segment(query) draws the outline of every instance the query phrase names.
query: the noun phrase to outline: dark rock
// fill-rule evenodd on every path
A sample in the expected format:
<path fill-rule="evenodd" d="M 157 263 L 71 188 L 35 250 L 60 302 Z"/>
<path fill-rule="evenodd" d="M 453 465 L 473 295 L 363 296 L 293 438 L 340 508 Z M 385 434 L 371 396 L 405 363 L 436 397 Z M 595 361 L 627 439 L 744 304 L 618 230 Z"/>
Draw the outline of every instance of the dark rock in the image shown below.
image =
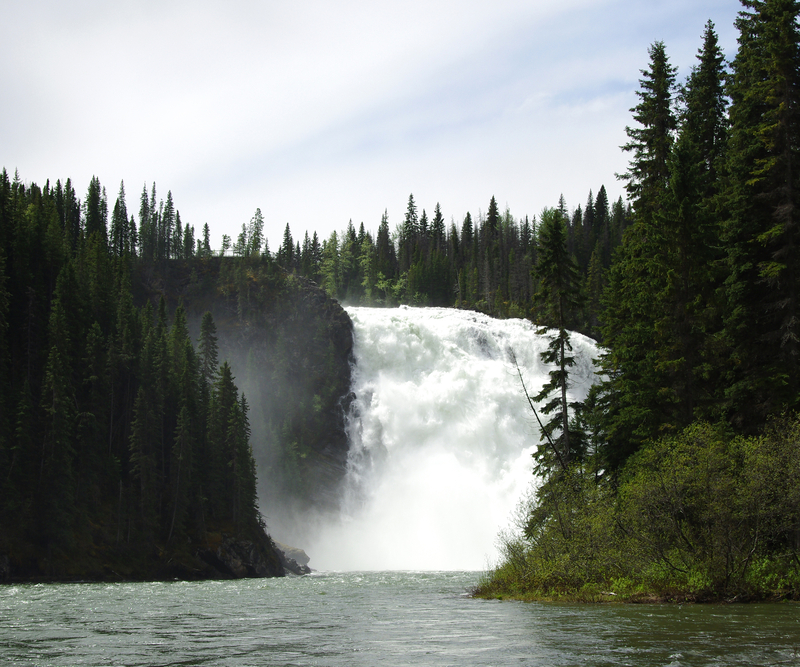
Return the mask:
<path fill-rule="evenodd" d="M 301 549 L 288 546 L 278 542 L 274 542 L 275 548 L 281 560 L 281 562 L 287 574 L 303 575 L 310 574 L 312 570 L 307 564 L 310 559 L 306 553 Z"/>
<path fill-rule="evenodd" d="M 276 541 L 272 541 L 278 551 L 283 553 L 285 556 L 294 560 L 301 565 L 306 565 L 310 562 L 310 558 L 304 550 L 299 548 L 290 546 Z"/>
<path fill-rule="evenodd" d="M 197 553 L 198 557 L 225 577 L 236 578 L 259 578 L 284 576 L 284 571 L 280 558 L 282 554 L 278 550 L 272 549 L 272 554 L 266 549 L 267 545 L 240 538 L 225 536 L 216 553 L 210 550 L 202 550 Z"/>
<path fill-rule="evenodd" d="M 11 577 L 11 573 L 10 560 L 9 556 L 5 555 L 0 555 L 0 582 L 9 581 Z"/>
<path fill-rule="evenodd" d="M 346 471 L 349 444 L 345 427 L 346 415 L 353 398 L 350 394 L 353 343 L 353 324 L 344 308 L 310 280 L 287 273 L 275 265 L 257 262 L 246 265 L 231 258 L 214 257 L 198 262 L 171 262 L 155 271 L 143 271 L 136 282 L 137 304 L 149 299 L 155 306 L 163 294 L 171 313 L 182 299 L 194 338 L 204 311 L 212 311 L 219 340 L 219 358 L 230 362 L 240 392 L 248 396 L 253 452 L 259 471 L 259 499 L 267 514 L 278 503 L 322 509 L 338 509 L 340 487 Z"/>

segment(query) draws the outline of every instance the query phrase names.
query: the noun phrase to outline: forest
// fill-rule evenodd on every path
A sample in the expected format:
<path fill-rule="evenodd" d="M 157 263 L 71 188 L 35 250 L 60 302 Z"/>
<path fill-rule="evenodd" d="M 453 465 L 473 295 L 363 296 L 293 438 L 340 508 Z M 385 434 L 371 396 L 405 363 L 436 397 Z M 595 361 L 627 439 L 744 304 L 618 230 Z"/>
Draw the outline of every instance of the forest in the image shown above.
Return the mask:
<path fill-rule="evenodd" d="M 316 231 L 294 240 L 288 223 L 275 252 L 270 251 L 260 208 L 237 236 L 212 249 L 208 224 L 198 233 L 181 219 L 170 191 L 164 201 L 144 185 L 137 217 L 128 211 L 124 184 L 111 208 L 105 189 L 94 177 L 81 201 L 69 179 L 42 186 L 0 174 L 0 472 L 0 549 L 46 577 L 65 558 L 80 573 L 80 551 L 101 552 L 100 561 L 127 554 L 178 553 L 226 534 L 251 536 L 264 531 L 258 505 L 249 398 L 239 391 L 230 364 L 219 357 L 217 327 L 210 305 L 193 342 L 182 298 L 207 290 L 191 305 L 227 298 L 231 318 L 243 323 L 272 303 L 270 326 L 289 317 L 301 285 L 317 285 L 336 301 L 368 305 L 434 305 L 478 310 L 496 317 L 528 317 L 551 342 L 542 359 L 553 369 L 544 387 L 521 387 L 542 430 L 534 467 L 540 482 L 520 506 L 517 531 L 502 538 L 504 560 L 485 576 L 477 592 L 488 597 L 741 599 L 800 596 L 800 496 L 791 482 L 800 471 L 800 398 L 796 188 L 800 139 L 798 6 L 793 0 L 742 0 L 737 54 L 726 63 L 712 22 L 706 25 L 695 65 L 682 83 L 662 41 L 651 45 L 627 132 L 628 172 L 619 175 L 628 196 L 610 203 L 604 185 L 571 211 L 563 198 L 535 215 L 516 218 L 491 198 L 486 212 L 447 223 L 438 203 L 430 216 L 410 194 L 404 218 L 392 229 L 385 213 L 375 233 L 352 224 L 320 241 Z M 273 464 L 290 483 L 280 493 L 318 487 L 311 478 L 314 450 L 331 457 L 320 443 L 344 390 L 328 322 L 309 327 L 322 350 L 305 398 L 283 397 L 287 413 L 260 417 L 280 453 Z M 600 341 L 599 380 L 583 403 L 569 401 L 572 330 Z M 290 374 L 291 336 L 276 334 L 285 359 L 260 360 L 275 374 Z M 180 295 L 163 287 L 177 274 L 186 276 Z M 345 337 L 337 333 L 341 355 L 349 353 Z"/>
<path fill-rule="evenodd" d="M 185 309 L 180 304 L 169 319 L 164 298 L 134 306 L 134 285 L 143 266 L 137 264 L 122 187 L 109 224 L 105 192 L 94 177 L 81 205 L 69 180 L 52 186 L 25 185 L 4 170 L 0 178 L 0 504 L 0 551 L 7 558 L 5 575 L 51 577 L 153 577 L 165 560 L 160 553 L 191 560 L 190 551 L 220 541 L 222 531 L 265 543 L 256 495 L 256 471 L 251 449 L 247 399 L 238 390 L 228 362 L 219 363 L 216 327 L 210 312 L 204 315 L 197 344 L 190 339 Z M 148 223 L 141 224 L 142 240 L 148 242 Z M 171 216 L 169 197 L 164 218 Z"/>
<path fill-rule="evenodd" d="M 551 380 L 535 398 L 546 421 L 536 463 L 544 482 L 520 505 L 515 532 L 503 538 L 504 560 L 480 583 L 478 595 L 522 598 L 736 600 L 800 596 L 800 496 L 794 481 L 800 469 L 798 405 L 798 189 L 800 35 L 797 2 L 778 0 L 744 0 L 737 20 L 738 50 L 731 63 L 725 61 L 712 23 L 707 23 L 695 66 L 681 85 L 662 41 L 651 44 L 624 150 L 630 153 L 629 170 L 623 175 L 634 216 L 611 260 L 601 300 L 601 379 L 582 404 L 569 404 L 564 391 L 570 381 L 569 313 L 579 312 L 581 280 L 562 240 L 550 244 L 541 224 L 538 274 L 549 305 Z M 554 246 L 543 266 L 543 246 Z"/>

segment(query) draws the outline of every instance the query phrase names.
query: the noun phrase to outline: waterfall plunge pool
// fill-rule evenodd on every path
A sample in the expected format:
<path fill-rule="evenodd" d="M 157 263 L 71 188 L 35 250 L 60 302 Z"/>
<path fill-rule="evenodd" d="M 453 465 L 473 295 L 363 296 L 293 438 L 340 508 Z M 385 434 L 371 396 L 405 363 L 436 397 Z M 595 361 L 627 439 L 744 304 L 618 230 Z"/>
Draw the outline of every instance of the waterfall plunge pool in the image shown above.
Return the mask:
<path fill-rule="evenodd" d="M 603 666 L 796 665 L 800 660 L 800 614 L 795 604 L 701 605 L 546 604 L 476 600 L 466 594 L 479 576 L 476 572 L 323 572 L 300 578 L 195 582 L 95 584 L 33 584 L 0 586 L 0 654 L 3 664 L 34 667 L 217 665 L 234 667 L 271 665 L 332 666 L 458 665 Z"/>

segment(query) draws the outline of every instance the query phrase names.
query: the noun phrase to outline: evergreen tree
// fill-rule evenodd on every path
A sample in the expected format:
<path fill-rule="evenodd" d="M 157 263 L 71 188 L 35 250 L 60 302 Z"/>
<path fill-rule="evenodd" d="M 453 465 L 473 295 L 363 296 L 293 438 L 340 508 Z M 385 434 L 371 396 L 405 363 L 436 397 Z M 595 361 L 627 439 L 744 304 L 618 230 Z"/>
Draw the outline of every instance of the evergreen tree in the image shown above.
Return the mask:
<path fill-rule="evenodd" d="M 388 221 L 388 213 L 385 211 L 381 219 L 376 238 L 377 268 L 377 272 L 386 277 L 391 277 L 395 274 L 396 268 L 396 262 L 395 249 L 391 239 Z"/>
<path fill-rule="evenodd" d="M 321 279 L 321 286 L 328 294 L 334 298 L 339 296 L 342 283 L 338 234 L 334 230 L 328 240 L 324 241 L 322 251 L 322 259 L 320 267 Z"/>
<path fill-rule="evenodd" d="M 704 45 L 698 54 L 699 65 L 692 70 L 683 93 L 685 104 L 678 135 L 669 161 L 670 177 L 662 209 L 655 217 L 655 229 L 651 231 L 654 264 L 659 264 L 657 284 L 661 293 L 651 295 L 651 309 L 656 312 L 653 339 L 660 351 L 658 365 L 663 374 L 661 394 L 661 406 L 673 406 L 664 413 L 662 429 L 681 429 L 697 418 L 715 419 L 715 395 L 721 379 L 710 368 L 719 363 L 712 358 L 716 345 L 712 335 L 719 327 L 716 311 L 717 267 L 719 263 L 719 227 L 716 214 L 719 183 L 717 173 L 722 159 L 726 137 L 726 105 L 723 87 L 725 74 L 724 61 L 713 26 L 709 21 L 704 34 Z"/>
<path fill-rule="evenodd" d="M 104 242 L 107 242 L 107 204 L 104 190 L 101 186 L 98 178 L 96 176 L 91 178 L 84 205 L 85 234 L 87 238 L 96 233 Z"/>
<path fill-rule="evenodd" d="M 650 68 L 641 71 L 640 88 L 637 92 L 640 101 L 631 111 L 640 127 L 625 127 L 630 141 L 622 147 L 624 151 L 633 153 L 628 172 L 620 177 L 627 182 L 626 188 L 636 211 L 645 220 L 650 220 L 658 208 L 669 178 L 668 160 L 677 123 L 673 107 L 673 93 L 675 88 L 676 68 L 669 63 L 663 42 L 656 42 L 649 48 Z"/>
<path fill-rule="evenodd" d="M 140 223 L 139 234 L 139 243 L 140 257 L 148 262 L 153 260 L 154 256 L 153 236 L 151 228 L 151 224 L 150 201 L 148 196 L 146 184 L 144 184 L 140 200 L 139 219 Z"/>
<path fill-rule="evenodd" d="M 645 440 L 656 436 L 662 427 L 675 428 L 693 410 L 691 398 L 680 394 L 679 387 L 687 387 L 685 338 L 676 337 L 672 324 L 676 302 L 684 298 L 676 290 L 675 271 L 694 276 L 696 270 L 688 270 L 686 253 L 676 249 L 676 243 L 686 243 L 685 233 L 693 223 L 669 219 L 677 211 L 689 216 L 695 202 L 683 201 L 690 194 L 687 188 L 693 176 L 675 168 L 672 151 L 677 121 L 673 111 L 672 95 L 675 84 L 675 69 L 669 64 L 663 43 L 657 42 L 649 49 L 650 69 L 642 71 L 644 78 L 640 80 L 639 104 L 631 110 L 640 128 L 625 128 L 632 141 L 622 148 L 633 153 L 628 173 L 623 176 L 628 182 L 626 187 L 634 202 L 635 224 L 626 234 L 608 272 L 608 286 L 603 298 L 604 308 L 602 334 L 607 350 L 600 359 L 605 376 L 603 400 L 607 403 L 604 426 L 608 439 L 604 454 L 609 467 L 615 469 Z"/>
<path fill-rule="evenodd" d="M 194 226 L 185 225 L 182 242 L 182 257 L 185 259 L 192 259 L 195 255 L 195 231 Z"/>
<path fill-rule="evenodd" d="M 181 220 L 179 211 L 175 210 L 174 223 L 172 233 L 172 237 L 170 245 L 170 257 L 173 259 L 184 259 L 184 234 L 183 225 Z"/>
<path fill-rule="evenodd" d="M 800 36 L 798 32 L 798 3 L 793 0 L 745 0 L 736 24 L 741 35 L 729 85 L 731 134 L 726 199 L 729 214 L 723 228 L 727 251 L 727 311 L 725 331 L 731 346 L 728 401 L 732 419 L 742 427 L 751 428 L 779 409 L 798 407 L 800 315 L 798 308 L 798 246 L 800 230 L 797 210 L 800 142 L 800 101 L 798 97 L 798 73 L 800 69 Z"/>
<path fill-rule="evenodd" d="M 287 223 L 284 232 L 283 241 L 278 251 L 276 259 L 283 268 L 290 272 L 292 271 L 294 264 L 294 243 L 290 229 L 289 223 Z"/>
<path fill-rule="evenodd" d="M 570 420 L 569 409 L 577 406 L 568 402 L 569 368 L 575 364 L 568 328 L 580 306 L 580 280 L 577 267 L 567 250 L 567 236 L 566 221 L 557 209 L 544 209 L 540 219 L 538 245 L 538 262 L 535 270 L 540 283 L 540 291 L 536 298 L 542 305 L 542 333 L 547 332 L 550 342 L 547 350 L 542 353 L 542 360 L 547 364 L 554 364 L 555 368 L 549 372 L 549 380 L 533 400 L 539 402 L 549 399 L 542 409 L 543 414 L 553 415 L 544 426 L 541 439 L 550 441 L 556 453 L 542 446 L 537 453 L 536 458 L 540 469 L 547 470 L 555 464 L 554 454 L 567 466 L 572 458 L 581 454 L 581 441 L 579 433 Z"/>
<path fill-rule="evenodd" d="M 48 329 L 50 349 L 45 370 L 42 397 L 42 406 L 46 419 L 38 480 L 40 511 L 39 520 L 42 536 L 48 546 L 48 556 L 51 548 L 68 549 L 72 544 L 75 507 L 73 468 L 75 408 L 76 404 L 73 382 L 73 365 L 72 346 L 75 341 L 70 335 L 69 313 L 64 305 L 73 286 L 71 269 L 68 265 L 60 274 L 52 307 Z"/>
<path fill-rule="evenodd" d="M 414 249 L 419 233 L 419 223 L 416 204 L 412 194 L 409 195 L 405 217 L 402 225 L 400 229 L 399 240 L 399 250 L 398 259 L 400 272 L 407 271 L 410 267 L 413 261 L 413 255 Z"/>
<path fill-rule="evenodd" d="M 128 217 L 125 199 L 124 182 L 121 182 L 118 196 L 112 213 L 111 224 L 111 233 L 110 250 L 114 256 L 120 257 L 130 248 Z"/>
<path fill-rule="evenodd" d="M 431 224 L 431 234 L 432 246 L 437 252 L 441 252 L 443 250 L 446 237 L 445 226 L 444 220 L 439 203 L 437 203 L 434 210 L 434 215 Z"/>
<path fill-rule="evenodd" d="M 264 239 L 263 233 L 264 221 L 260 208 L 257 208 L 250 222 L 250 226 L 248 231 L 249 243 L 250 246 L 248 254 L 254 256 L 260 255 Z"/>
<path fill-rule="evenodd" d="M 201 378 L 210 386 L 217 368 L 218 362 L 218 347 L 216 331 L 216 326 L 212 314 L 207 311 L 202 317 L 200 333 L 200 337 L 198 342 L 200 362 L 200 370 Z"/>
<path fill-rule="evenodd" d="M 208 223 L 204 223 L 203 231 L 202 252 L 202 257 L 210 257 L 212 254 L 210 243 L 210 231 Z"/>
<path fill-rule="evenodd" d="M 158 252 L 159 259 L 171 259 L 174 255 L 173 237 L 175 224 L 175 209 L 171 191 L 168 191 L 167 198 L 161 209 L 159 217 Z"/>

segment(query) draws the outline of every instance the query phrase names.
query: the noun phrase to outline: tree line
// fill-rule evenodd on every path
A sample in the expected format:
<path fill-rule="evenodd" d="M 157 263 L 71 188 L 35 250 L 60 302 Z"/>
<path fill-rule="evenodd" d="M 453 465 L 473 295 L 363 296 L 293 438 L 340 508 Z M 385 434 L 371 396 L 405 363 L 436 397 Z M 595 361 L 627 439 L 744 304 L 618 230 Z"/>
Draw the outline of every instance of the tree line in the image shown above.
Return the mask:
<path fill-rule="evenodd" d="M 497 317 L 540 317 L 542 299 L 535 299 L 540 286 L 535 269 L 538 263 L 539 228 L 546 216 L 558 216 L 565 224 L 565 239 L 569 253 L 575 258 L 581 277 L 580 289 L 585 296 L 578 311 L 570 312 L 570 328 L 599 337 L 600 295 L 604 286 L 604 272 L 609 268 L 612 255 L 633 215 L 621 198 L 610 204 L 605 186 L 601 185 L 595 197 L 590 190 L 585 207 L 579 206 L 570 212 L 562 195 L 556 208 L 545 208 L 539 216 L 515 218 L 508 209 L 501 212 L 494 196 L 490 199 L 486 213 L 467 214 L 458 225 L 452 217 L 448 225 L 437 202 L 431 216 L 418 206 L 412 192 L 409 196 L 403 220 L 392 229 L 385 212 L 375 233 L 366 230 L 363 221 L 357 231 L 351 220 L 342 232 L 335 231 L 321 242 L 316 232 L 305 234 L 302 242 L 294 239 L 288 222 L 281 242 L 273 257 L 276 263 L 287 271 L 313 279 L 335 298 L 346 303 L 374 306 L 403 304 L 455 307 L 478 310 Z M 224 240 L 223 249 L 233 248 L 234 254 L 246 254 L 250 246 L 252 224 L 244 227 L 235 246 Z"/>
<path fill-rule="evenodd" d="M 505 541 L 504 561 L 479 587 L 484 595 L 601 597 L 602 590 L 633 596 L 694 597 L 800 595 L 800 499 L 789 482 L 800 466 L 798 344 L 798 184 L 800 160 L 800 5 L 793 0 L 742 0 L 737 54 L 729 64 L 724 58 L 712 22 L 707 22 L 697 62 L 681 85 L 662 41 L 650 47 L 624 149 L 631 157 L 624 180 L 633 211 L 632 221 L 613 255 L 602 294 L 599 329 L 604 347 L 599 360 L 601 380 L 580 405 L 567 403 L 571 357 L 564 309 L 579 312 L 580 280 L 564 240 L 540 235 L 540 243 L 553 245 L 549 260 L 537 270 L 552 295 L 549 306 L 551 380 L 535 399 L 548 402 L 540 411 L 548 416 L 537 461 L 544 481 L 521 510 L 518 533 Z"/>
<path fill-rule="evenodd" d="M 91 546 L 113 549 L 181 548 L 189 540 L 199 545 L 211 530 L 247 535 L 261 526 L 256 497 L 256 472 L 251 449 L 247 400 L 238 390 L 228 362 L 219 364 L 215 323 L 209 313 L 203 319 L 199 341 L 191 341 L 184 308 L 179 305 L 170 321 L 163 295 L 157 307 L 149 300 L 137 309 L 132 284 L 141 253 L 152 252 L 152 261 L 191 252 L 202 256 L 207 246 L 191 244 L 192 234 L 172 212 L 171 195 L 158 216 L 136 227 L 126 213 L 123 187 L 109 221 L 106 194 L 95 177 L 81 204 L 69 180 L 42 187 L 9 177 L 5 168 L 0 175 L 0 545 L 33 562 L 43 554 L 42 575 L 67 555 Z"/>

